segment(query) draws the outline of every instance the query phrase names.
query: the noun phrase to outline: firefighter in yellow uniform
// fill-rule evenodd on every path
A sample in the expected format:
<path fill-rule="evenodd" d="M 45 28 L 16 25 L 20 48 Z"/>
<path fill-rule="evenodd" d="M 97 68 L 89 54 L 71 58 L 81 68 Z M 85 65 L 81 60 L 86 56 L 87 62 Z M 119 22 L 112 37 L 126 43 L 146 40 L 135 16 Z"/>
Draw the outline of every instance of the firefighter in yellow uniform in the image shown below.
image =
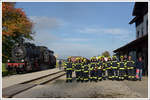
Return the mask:
<path fill-rule="evenodd" d="M 123 60 L 125 64 L 125 73 L 124 78 L 127 79 L 128 79 L 128 70 L 126 65 L 127 63 L 127 56 L 125 56 L 127 55 L 123 56 Z"/>
<path fill-rule="evenodd" d="M 114 56 L 112 58 L 112 80 L 118 80 L 118 68 L 119 62 L 118 64 L 117 58 L 118 57 Z"/>
<path fill-rule="evenodd" d="M 131 56 L 129 56 L 126 64 L 128 72 L 128 80 L 135 80 L 135 63 L 132 59 Z"/>
<path fill-rule="evenodd" d="M 90 81 L 97 81 L 97 62 L 96 57 L 92 57 L 91 59 L 90 68 Z"/>
<path fill-rule="evenodd" d="M 82 83 L 84 80 L 84 58 L 82 57 L 80 58 L 81 68 L 81 76 L 80 77 Z"/>
<path fill-rule="evenodd" d="M 74 68 L 75 73 L 77 82 L 81 81 L 81 64 L 79 56 L 77 59 L 76 57 L 76 62 Z"/>
<path fill-rule="evenodd" d="M 84 63 L 83 67 L 84 65 L 83 69 L 85 69 L 83 71 L 84 81 L 87 82 L 89 81 L 89 66 L 87 60 L 88 59 L 84 59 Z"/>
<path fill-rule="evenodd" d="M 104 56 L 101 57 L 102 62 L 101 60 L 102 64 L 102 79 L 105 80 L 106 80 L 106 64 L 104 63 L 106 63 L 104 59 Z"/>
<path fill-rule="evenodd" d="M 103 63 L 100 55 L 98 58 L 97 68 L 98 66 L 97 71 L 97 77 L 100 82 L 102 79 L 102 72 L 103 68 L 102 70 Z"/>
<path fill-rule="evenodd" d="M 66 77 L 66 82 L 72 82 L 72 73 L 73 69 L 72 68 L 73 64 L 70 57 L 69 57 L 67 62 L 65 64 Z"/>
<path fill-rule="evenodd" d="M 108 79 L 112 80 L 112 66 L 111 57 L 109 55 L 108 60 L 106 63 L 107 72 L 108 76 Z"/>
<path fill-rule="evenodd" d="M 123 59 L 123 56 L 121 56 L 120 59 L 121 59 L 119 63 L 119 69 L 118 67 L 119 71 L 119 80 L 124 80 L 125 78 L 125 63 Z"/>

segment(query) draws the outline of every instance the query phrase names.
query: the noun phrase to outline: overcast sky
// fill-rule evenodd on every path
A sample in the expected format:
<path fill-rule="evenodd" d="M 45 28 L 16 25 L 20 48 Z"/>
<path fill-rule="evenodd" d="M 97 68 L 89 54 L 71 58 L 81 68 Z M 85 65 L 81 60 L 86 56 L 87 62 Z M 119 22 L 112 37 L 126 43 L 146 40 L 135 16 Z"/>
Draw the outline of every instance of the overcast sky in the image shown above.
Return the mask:
<path fill-rule="evenodd" d="M 62 2 L 54 3 L 56 2 L 37 3 L 33 3 L 21 2 L 16 4 L 16 7 L 23 8 L 28 17 L 29 18 L 33 21 L 34 25 L 34 29 L 32 29 L 36 32 L 34 36 L 34 41 L 31 42 L 33 42 L 37 45 L 44 45 L 55 52 L 59 57 L 60 58 L 64 58 L 68 56 L 83 56 L 88 57 L 100 55 L 103 51 L 108 50 L 111 54 L 112 56 L 114 50 L 118 48 L 135 39 L 135 25 L 128 25 L 129 21 L 133 18 L 132 13 L 134 5 L 135 4 L 131 2 L 119 3 L 116 2 L 112 3 L 103 3 L 105 2 L 91 3 L 92 2 L 86 3 L 82 2 L 78 3 L 72 3 Z"/>

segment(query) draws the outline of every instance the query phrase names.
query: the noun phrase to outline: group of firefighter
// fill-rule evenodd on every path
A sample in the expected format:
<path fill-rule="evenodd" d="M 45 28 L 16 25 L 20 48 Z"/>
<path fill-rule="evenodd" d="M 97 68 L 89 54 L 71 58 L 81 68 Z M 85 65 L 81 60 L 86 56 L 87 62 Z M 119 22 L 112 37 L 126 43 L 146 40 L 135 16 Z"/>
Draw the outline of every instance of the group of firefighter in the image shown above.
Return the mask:
<path fill-rule="evenodd" d="M 119 61 L 118 61 L 116 56 L 110 57 L 108 57 L 107 62 L 104 58 L 104 56 L 101 56 L 97 57 L 91 57 L 90 60 L 89 60 L 85 58 L 79 57 L 75 59 L 75 61 L 74 63 L 71 59 L 71 57 L 68 57 L 67 63 L 66 61 L 65 64 L 64 68 L 66 72 L 66 82 L 72 82 L 72 76 L 73 72 L 75 72 L 76 80 L 77 82 L 82 81 L 80 82 L 97 81 L 95 82 L 100 81 L 108 79 L 111 80 L 125 80 L 123 79 L 132 80 L 136 80 L 135 73 L 135 63 L 130 56 L 127 58 L 121 56 Z"/>

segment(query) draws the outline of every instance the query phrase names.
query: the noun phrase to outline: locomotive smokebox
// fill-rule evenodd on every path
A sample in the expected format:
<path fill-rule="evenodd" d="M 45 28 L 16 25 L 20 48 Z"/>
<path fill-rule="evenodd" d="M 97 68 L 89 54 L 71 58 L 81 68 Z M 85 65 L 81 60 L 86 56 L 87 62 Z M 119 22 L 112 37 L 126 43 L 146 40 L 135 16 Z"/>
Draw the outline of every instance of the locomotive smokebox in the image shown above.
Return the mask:
<path fill-rule="evenodd" d="M 23 45 L 19 44 L 18 44 L 14 45 L 14 46 L 11 53 L 12 53 L 12 58 L 16 60 L 20 60 L 25 58 L 27 51 L 26 53 L 26 49 Z"/>

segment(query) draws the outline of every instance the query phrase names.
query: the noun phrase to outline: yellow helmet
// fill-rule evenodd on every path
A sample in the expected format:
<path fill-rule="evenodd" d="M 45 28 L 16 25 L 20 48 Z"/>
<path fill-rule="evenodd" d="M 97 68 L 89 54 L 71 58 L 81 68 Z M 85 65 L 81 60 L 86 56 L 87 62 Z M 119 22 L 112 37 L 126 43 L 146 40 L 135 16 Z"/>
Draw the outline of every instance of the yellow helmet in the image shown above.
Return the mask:
<path fill-rule="evenodd" d="M 68 59 L 72 57 L 70 56 L 68 56 Z"/>
<path fill-rule="evenodd" d="M 80 60 L 82 60 L 82 57 L 79 57 Z"/>
<path fill-rule="evenodd" d="M 93 58 L 92 56 L 92 60 L 96 60 L 98 59 L 94 56 Z"/>
<path fill-rule="evenodd" d="M 109 57 L 108 55 L 108 59 L 111 59 L 110 55 Z"/>
<path fill-rule="evenodd" d="M 111 57 L 114 58 L 118 58 L 115 56 Z"/>
<path fill-rule="evenodd" d="M 82 60 L 85 60 L 83 59 L 85 58 L 81 57 Z"/>
<path fill-rule="evenodd" d="M 101 56 L 101 58 L 104 58 L 104 56 Z"/>
<path fill-rule="evenodd" d="M 93 58 L 94 59 L 96 59 L 95 55 Z"/>
<path fill-rule="evenodd" d="M 90 60 L 94 59 L 92 58 L 94 57 L 90 57 Z"/>
<path fill-rule="evenodd" d="M 120 58 L 123 58 L 123 56 L 120 56 Z"/>
<path fill-rule="evenodd" d="M 85 62 L 88 60 L 86 59 L 82 60 Z"/>
<path fill-rule="evenodd" d="M 76 61 L 80 59 L 78 58 L 77 56 Z"/>
<path fill-rule="evenodd" d="M 98 55 L 98 59 L 101 59 L 103 57 L 99 56 Z"/>

